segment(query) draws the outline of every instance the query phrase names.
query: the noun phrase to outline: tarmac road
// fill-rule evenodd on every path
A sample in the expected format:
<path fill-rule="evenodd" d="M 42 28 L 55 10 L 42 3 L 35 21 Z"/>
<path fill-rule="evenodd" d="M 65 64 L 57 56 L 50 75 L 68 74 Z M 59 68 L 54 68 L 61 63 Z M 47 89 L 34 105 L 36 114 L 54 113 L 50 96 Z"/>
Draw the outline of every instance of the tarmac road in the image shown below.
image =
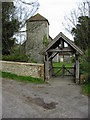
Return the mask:
<path fill-rule="evenodd" d="M 3 118 L 88 118 L 88 97 L 82 94 L 81 91 L 81 86 L 77 85 L 74 84 L 71 77 L 67 77 L 69 78 L 63 77 L 65 78 L 54 78 L 49 80 L 48 83 L 42 84 L 37 84 L 25 83 L 12 80 L 8 79 L 2 79 L 2 114 Z"/>

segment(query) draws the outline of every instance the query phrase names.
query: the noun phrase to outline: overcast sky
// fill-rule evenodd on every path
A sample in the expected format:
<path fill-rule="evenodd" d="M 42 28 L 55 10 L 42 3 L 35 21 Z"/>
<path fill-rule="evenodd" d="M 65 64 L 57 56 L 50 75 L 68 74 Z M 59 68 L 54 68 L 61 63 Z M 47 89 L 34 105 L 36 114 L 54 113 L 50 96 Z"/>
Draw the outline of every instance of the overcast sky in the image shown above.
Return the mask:
<path fill-rule="evenodd" d="M 28 3 L 30 3 L 32 1 L 38 1 L 35 3 L 37 7 L 38 3 L 40 4 L 38 5 L 40 5 L 38 10 L 35 14 L 39 13 L 47 19 L 48 19 L 49 23 L 50 23 L 49 28 L 49 35 L 53 38 L 57 37 L 55 36 L 57 35 L 61 32 L 62 32 L 68 37 L 72 40 L 73 40 L 73 38 L 71 34 L 66 31 L 62 23 L 66 23 L 65 19 L 63 18 L 67 15 L 68 16 L 70 16 L 70 12 L 74 10 L 77 10 L 77 8 L 81 3 L 85 2 L 86 0 L 21 0 Z M 29 8 L 26 10 L 29 10 L 25 13 L 29 13 L 32 8 L 32 6 L 24 4 L 21 5 L 26 5 L 26 8 Z M 90 0 L 87 0 L 88 1 L 90 1 Z M 18 6 L 19 8 L 19 3 Z M 36 10 L 36 7 L 35 8 Z"/>
<path fill-rule="evenodd" d="M 64 19 L 64 17 L 67 13 L 69 15 L 71 10 L 76 9 L 78 3 L 79 5 L 81 1 L 82 2 L 84 0 L 38 0 L 38 1 L 40 5 L 39 10 L 36 12 L 39 13 L 48 19 L 48 20 L 50 24 L 49 29 L 49 33 L 52 38 L 54 38 L 59 32 L 63 32 L 65 35 L 71 39 L 73 39 L 71 35 L 65 31 L 65 30 L 62 23 L 63 23 Z"/>

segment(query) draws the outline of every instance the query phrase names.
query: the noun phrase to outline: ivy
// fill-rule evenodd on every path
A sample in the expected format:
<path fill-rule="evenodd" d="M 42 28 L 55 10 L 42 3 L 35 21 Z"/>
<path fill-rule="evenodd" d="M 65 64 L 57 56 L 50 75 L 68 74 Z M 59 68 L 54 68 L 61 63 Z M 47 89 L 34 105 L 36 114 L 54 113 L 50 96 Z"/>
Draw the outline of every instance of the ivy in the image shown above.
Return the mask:
<path fill-rule="evenodd" d="M 43 45 L 45 48 L 48 44 L 48 40 L 46 34 L 44 34 L 43 39 Z"/>

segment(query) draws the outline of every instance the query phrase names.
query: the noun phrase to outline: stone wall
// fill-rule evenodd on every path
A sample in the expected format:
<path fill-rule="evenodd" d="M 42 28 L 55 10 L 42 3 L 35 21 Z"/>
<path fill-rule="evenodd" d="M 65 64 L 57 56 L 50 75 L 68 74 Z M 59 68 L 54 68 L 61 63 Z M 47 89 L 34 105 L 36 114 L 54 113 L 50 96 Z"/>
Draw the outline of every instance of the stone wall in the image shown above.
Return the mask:
<path fill-rule="evenodd" d="M 30 58 L 39 63 L 43 63 L 43 56 L 39 54 L 41 50 L 42 50 L 44 46 L 43 43 L 43 39 L 44 35 L 46 35 L 48 40 L 49 38 L 49 27 L 47 21 L 35 21 L 33 22 L 27 22 L 27 33 L 26 48 L 26 54 L 30 56 Z"/>
<path fill-rule="evenodd" d="M 30 76 L 43 79 L 44 81 L 44 65 L 42 64 L 28 63 L 15 62 L 5 61 L 0 61 L 0 70 L 5 71 L 3 72 L 8 72 L 23 76 Z M 1 66 L 2 63 L 2 68 Z"/>

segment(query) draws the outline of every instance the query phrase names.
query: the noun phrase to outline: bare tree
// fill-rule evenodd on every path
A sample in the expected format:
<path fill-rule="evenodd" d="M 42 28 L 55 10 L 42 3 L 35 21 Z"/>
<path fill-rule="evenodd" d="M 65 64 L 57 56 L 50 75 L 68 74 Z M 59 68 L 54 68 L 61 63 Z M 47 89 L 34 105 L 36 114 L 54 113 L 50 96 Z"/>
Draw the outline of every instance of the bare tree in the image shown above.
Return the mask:
<path fill-rule="evenodd" d="M 62 23 L 66 31 L 68 31 L 71 35 L 71 32 L 72 28 L 76 28 L 76 26 L 78 22 L 78 18 L 81 16 L 88 16 L 88 10 L 89 12 L 88 7 L 88 0 L 84 0 L 83 2 L 77 5 L 77 9 L 72 10 L 69 15 L 65 15 L 64 18 L 65 21 Z"/>
<path fill-rule="evenodd" d="M 17 9 L 16 10 L 16 14 L 18 17 L 18 19 L 21 23 L 20 27 L 19 32 L 14 35 L 18 37 L 16 38 L 18 38 L 20 43 L 21 43 L 25 40 L 23 39 L 26 39 L 25 35 L 26 37 L 26 20 L 30 18 L 30 17 L 34 15 L 39 8 L 40 5 L 39 4 L 38 0 L 14 0 L 14 5 L 15 5 Z M 23 36 L 25 37 L 22 37 Z"/>

